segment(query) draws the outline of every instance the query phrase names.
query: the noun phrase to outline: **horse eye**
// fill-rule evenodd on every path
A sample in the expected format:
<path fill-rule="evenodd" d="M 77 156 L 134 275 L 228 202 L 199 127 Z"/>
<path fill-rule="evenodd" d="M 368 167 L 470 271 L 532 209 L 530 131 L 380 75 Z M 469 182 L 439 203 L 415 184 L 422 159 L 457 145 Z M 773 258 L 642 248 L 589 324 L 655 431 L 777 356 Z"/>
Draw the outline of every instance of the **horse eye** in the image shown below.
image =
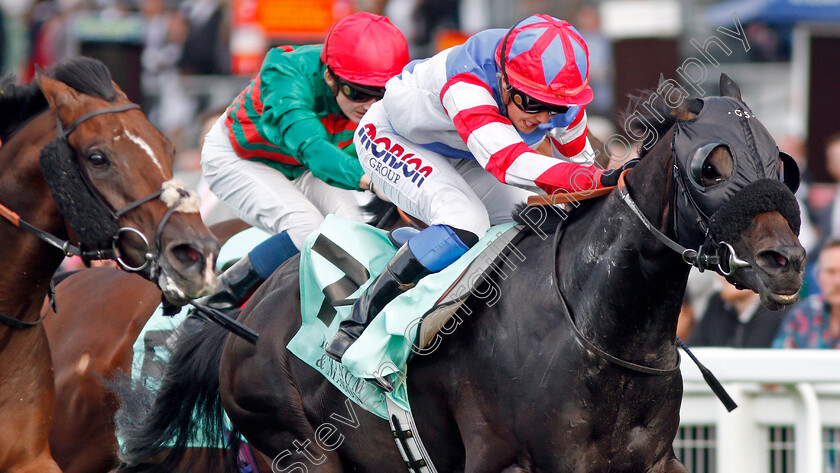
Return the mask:
<path fill-rule="evenodd" d="M 734 161 L 731 153 L 726 145 L 715 143 L 711 143 L 698 149 L 692 159 L 691 164 L 691 171 L 694 181 L 701 186 L 706 187 L 722 183 L 729 179 L 733 173 L 734 169 Z"/>
<path fill-rule="evenodd" d="M 107 166 L 109 163 L 108 159 L 103 155 L 99 153 L 93 153 L 88 156 L 88 162 L 95 167 L 100 167 Z"/>
<path fill-rule="evenodd" d="M 722 180 L 722 176 L 718 173 L 714 165 L 708 162 L 705 162 L 702 169 L 702 173 L 701 177 L 705 180 L 712 180 L 716 182 L 720 182 Z"/>

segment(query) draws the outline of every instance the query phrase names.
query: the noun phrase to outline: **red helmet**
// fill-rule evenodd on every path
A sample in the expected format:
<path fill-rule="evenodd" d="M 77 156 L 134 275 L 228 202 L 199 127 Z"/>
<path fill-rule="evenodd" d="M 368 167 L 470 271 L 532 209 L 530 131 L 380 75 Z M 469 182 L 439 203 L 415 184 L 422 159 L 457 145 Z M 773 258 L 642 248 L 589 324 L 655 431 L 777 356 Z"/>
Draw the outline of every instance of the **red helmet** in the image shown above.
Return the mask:
<path fill-rule="evenodd" d="M 404 34 L 385 17 L 365 12 L 358 12 L 350 15 L 342 19 L 334 25 L 327 36 L 320 58 L 337 76 L 354 83 L 375 87 L 383 87 L 390 78 L 400 73 L 409 60 L 408 46 Z"/>
<path fill-rule="evenodd" d="M 539 101 L 551 104 L 567 106 L 585 105 L 592 100 L 593 94 L 588 82 L 588 48 L 582 37 L 569 23 L 547 15 L 540 14 L 531 16 L 515 25 L 506 35 L 497 48 L 495 57 L 504 77 L 510 86 Z"/>

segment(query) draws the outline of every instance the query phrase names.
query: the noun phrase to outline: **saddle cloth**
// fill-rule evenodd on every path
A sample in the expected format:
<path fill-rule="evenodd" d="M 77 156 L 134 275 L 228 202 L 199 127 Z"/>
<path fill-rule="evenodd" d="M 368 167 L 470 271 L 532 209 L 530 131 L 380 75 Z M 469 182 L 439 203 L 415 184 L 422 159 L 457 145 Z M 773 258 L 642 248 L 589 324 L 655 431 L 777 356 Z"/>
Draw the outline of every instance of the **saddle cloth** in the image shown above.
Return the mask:
<path fill-rule="evenodd" d="M 484 280 L 485 274 L 519 231 L 513 222 L 492 227 L 479 242 L 457 261 L 442 271 L 425 277 L 413 288 L 398 296 L 377 315 L 358 340 L 348 350 L 340 364 L 325 355 L 324 347 L 338 330 L 340 322 L 349 316 L 352 301 L 382 272 L 397 250 L 389 241 L 387 232 L 365 224 L 330 215 L 316 232 L 307 239 L 302 250 L 300 271 L 302 326 L 287 346 L 290 351 L 322 374 L 334 385 L 358 405 L 382 418 L 387 419 L 386 397 L 403 409 L 410 412 L 405 381 L 407 363 L 410 357 L 435 347 L 435 341 L 446 332 L 446 322 L 469 295 L 488 298 L 498 296 L 497 291 L 476 292 L 471 290 Z M 396 389 L 391 393 L 386 393 L 368 380 L 387 376 Z M 433 315 L 434 323 L 420 328 L 423 317 Z"/>

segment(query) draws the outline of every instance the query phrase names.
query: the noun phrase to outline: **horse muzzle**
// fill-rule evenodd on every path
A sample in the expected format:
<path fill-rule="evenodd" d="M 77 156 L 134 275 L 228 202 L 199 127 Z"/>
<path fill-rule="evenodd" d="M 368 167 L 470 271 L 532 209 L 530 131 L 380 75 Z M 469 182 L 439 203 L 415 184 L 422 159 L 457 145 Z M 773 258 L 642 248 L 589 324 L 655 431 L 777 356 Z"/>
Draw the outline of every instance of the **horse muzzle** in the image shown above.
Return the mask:
<path fill-rule="evenodd" d="M 217 241 L 211 235 L 210 238 L 172 241 L 165 245 L 157 263 L 160 269 L 156 282 L 168 301 L 176 305 L 182 305 L 193 299 L 213 293 L 216 287 L 215 263 L 219 248 Z"/>

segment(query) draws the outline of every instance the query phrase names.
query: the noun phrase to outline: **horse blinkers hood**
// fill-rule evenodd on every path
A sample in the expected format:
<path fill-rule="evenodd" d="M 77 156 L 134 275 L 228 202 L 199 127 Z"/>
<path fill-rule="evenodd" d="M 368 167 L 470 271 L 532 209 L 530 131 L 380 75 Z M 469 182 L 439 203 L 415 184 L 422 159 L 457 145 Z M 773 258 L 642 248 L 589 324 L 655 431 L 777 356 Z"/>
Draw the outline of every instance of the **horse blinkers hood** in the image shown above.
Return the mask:
<path fill-rule="evenodd" d="M 744 222 L 728 222 L 740 228 L 729 228 L 719 219 L 710 227 L 708 222 L 722 207 L 727 207 L 727 214 L 735 214 L 733 207 L 740 208 L 742 214 L 749 209 L 750 221 L 757 213 L 778 210 L 786 219 L 795 233 L 799 234 L 799 209 L 793 193 L 799 186 L 799 173 L 796 164 L 790 156 L 780 152 L 769 133 L 739 97 L 714 97 L 701 99 L 703 107 L 694 119 L 676 122 L 673 144 L 676 185 L 676 214 L 674 229 L 678 241 L 690 248 L 699 248 L 711 237 L 714 244 L 724 241 L 724 234 L 730 239 L 745 229 Z M 706 159 L 713 150 L 721 146 L 727 147 L 732 157 L 732 173 L 725 181 L 709 185 L 702 185 L 700 178 Z M 780 171 L 785 185 L 758 185 L 767 191 L 742 193 L 747 186 L 760 180 L 765 184 L 770 180 L 779 182 Z M 756 194 L 767 194 L 759 205 L 754 202 Z"/>
<path fill-rule="evenodd" d="M 43 173 L 61 214 L 78 234 L 84 243 L 92 248 L 104 248 L 109 247 L 118 228 L 110 209 L 104 206 L 99 196 L 92 192 L 75 159 L 75 153 L 68 143 L 66 136 L 61 136 L 48 143 L 42 150 L 39 158 Z"/>

